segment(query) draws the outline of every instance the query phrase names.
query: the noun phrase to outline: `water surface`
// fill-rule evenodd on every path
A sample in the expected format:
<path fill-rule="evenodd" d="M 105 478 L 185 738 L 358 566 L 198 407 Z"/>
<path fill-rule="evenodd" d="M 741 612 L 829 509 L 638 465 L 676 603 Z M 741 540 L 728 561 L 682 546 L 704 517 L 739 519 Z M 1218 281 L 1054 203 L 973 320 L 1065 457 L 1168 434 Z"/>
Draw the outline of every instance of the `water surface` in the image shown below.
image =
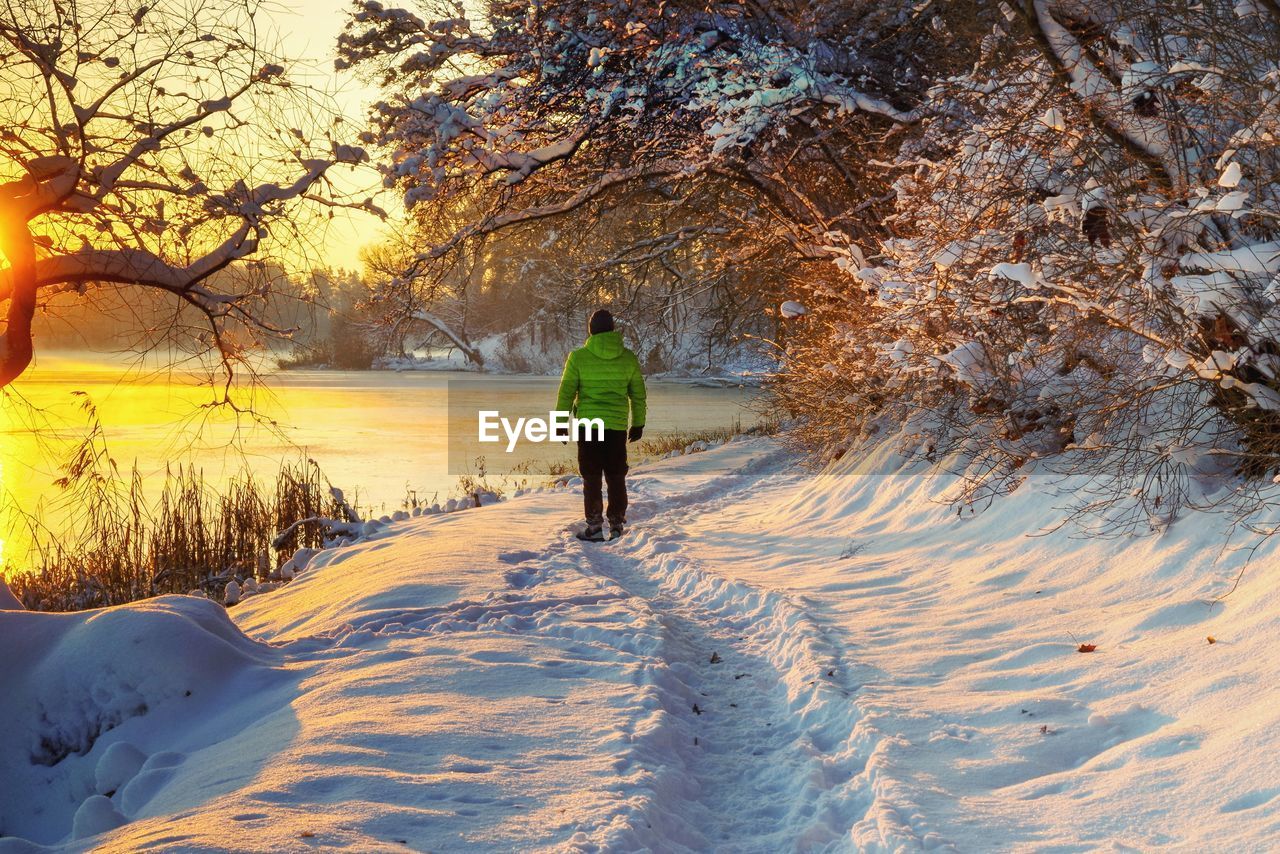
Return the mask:
<path fill-rule="evenodd" d="M 317 461 L 333 484 L 358 497 L 361 508 L 379 514 L 399 509 L 409 495 L 428 503 L 457 494 L 458 458 L 472 459 L 471 449 L 449 461 L 448 386 L 460 380 L 472 396 L 479 387 L 495 409 L 521 412 L 549 410 L 554 403 L 557 379 L 442 372 L 332 371 L 286 371 L 264 374 L 261 388 L 238 398 L 252 413 L 208 406 L 215 394 L 195 377 L 176 371 L 139 368 L 119 359 L 90 354 L 41 354 L 38 363 L 0 398 L 0 498 L 26 511 L 54 515 L 60 465 L 85 435 L 89 421 L 75 392 L 82 390 L 97 409 L 109 453 L 126 475 L 135 462 L 149 490 L 157 490 L 167 464 L 196 464 L 215 485 L 247 468 L 271 479 L 283 460 L 309 456 Z M 754 390 L 698 388 L 679 383 L 650 381 L 647 435 L 752 424 L 757 417 L 748 407 L 755 394 Z M 555 461 L 571 462 L 572 449 L 555 444 L 524 449 L 536 469 Z M 477 449 L 484 451 L 491 472 L 511 467 L 499 448 Z M 0 535 L 9 542 L 9 559 L 17 559 L 16 531 L 11 527 Z M 454 443 L 460 426 L 453 424 Z"/>

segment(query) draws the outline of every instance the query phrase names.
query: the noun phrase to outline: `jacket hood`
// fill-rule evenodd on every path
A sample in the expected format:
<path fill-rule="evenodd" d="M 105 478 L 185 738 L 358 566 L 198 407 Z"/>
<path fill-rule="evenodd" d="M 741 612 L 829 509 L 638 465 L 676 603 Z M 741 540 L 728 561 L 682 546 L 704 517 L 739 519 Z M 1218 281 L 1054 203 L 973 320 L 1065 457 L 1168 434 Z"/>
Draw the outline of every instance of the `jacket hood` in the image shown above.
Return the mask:
<path fill-rule="evenodd" d="M 593 334 L 587 340 L 585 347 L 597 357 L 605 359 L 617 358 L 623 352 L 624 348 L 621 332 L 617 330 Z"/>

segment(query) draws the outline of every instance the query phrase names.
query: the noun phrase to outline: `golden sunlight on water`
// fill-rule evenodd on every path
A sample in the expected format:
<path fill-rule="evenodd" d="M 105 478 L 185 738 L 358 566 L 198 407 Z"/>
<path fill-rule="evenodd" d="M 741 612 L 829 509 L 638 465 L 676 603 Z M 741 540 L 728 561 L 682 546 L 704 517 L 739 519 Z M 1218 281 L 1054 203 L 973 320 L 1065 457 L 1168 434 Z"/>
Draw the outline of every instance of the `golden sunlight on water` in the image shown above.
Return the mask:
<path fill-rule="evenodd" d="M 120 360 L 87 354 L 41 354 L 36 365 L 0 396 L 0 499 L 11 512 L 0 515 L 0 534 L 12 562 L 26 554 L 24 515 L 40 511 L 51 528 L 57 531 L 60 465 L 85 437 L 89 422 L 82 391 L 97 409 L 108 451 L 126 478 L 136 462 L 150 497 L 155 499 L 167 465 L 196 464 L 215 488 L 246 469 L 270 481 L 284 460 L 297 460 L 304 454 L 317 460 L 330 481 L 356 500 L 363 511 L 379 515 L 399 509 L 410 492 L 429 503 L 455 494 L 458 470 L 449 471 L 448 383 L 464 377 L 470 391 L 503 411 L 530 404 L 549 409 L 554 399 L 557 379 L 432 372 L 285 371 L 265 376 L 265 387 L 251 399 L 259 416 L 276 421 L 274 426 L 228 410 L 207 407 L 212 391 L 192 376 L 175 371 L 140 368 Z M 649 437 L 676 430 L 696 430 L 754 421 L 753 415 L 742 408 L 752 393 L 736 389 L 697 389 L 669 383 L 650 383 Z M 549 461 L 571 461 L 572 449 L 550 444 L 535 452 Z"/>

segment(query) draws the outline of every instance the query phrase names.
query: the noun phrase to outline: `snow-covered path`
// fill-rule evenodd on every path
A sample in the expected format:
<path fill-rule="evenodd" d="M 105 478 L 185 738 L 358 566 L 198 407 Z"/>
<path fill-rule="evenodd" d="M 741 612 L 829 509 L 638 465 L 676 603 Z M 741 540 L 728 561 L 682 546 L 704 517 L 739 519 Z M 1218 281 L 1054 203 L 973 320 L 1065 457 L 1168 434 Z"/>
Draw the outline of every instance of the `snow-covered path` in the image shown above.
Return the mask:
<path fill-rule="evenodd" d="M 830 843 L 846 835 L 848 814 L 829 802 L 858 768 L 844 746 L 849 727 L 839 722 L 828 735 L 807 723 L 815 713 L 825 724 L 854 712 L 839 656 L 792 602 L 715 575 L 684 555 L 682 522 L 741 501 L 782 458 L 776 449 L 759 446 L 711 466 L 714 477 L 668 464 L 673 480 L 637 478 L 633 530 L 620 543 L 582 544 L 571 536 L 578 495 L 565 489 L 537 494 L 483 511 L 412 520 L 356 545 L 321 554 L 295 583 L 232 609 L 246 655 L 226 675 L 185 670 L 183 655 L 143 653 L 132 672 L 83 673 L 99 709 L 48 697 L 48 685 L 8 673 L 29 723 L 0 742 L 17 756 L 55 731 L 85 733 L 50 770 L 38 763 L 1 781 L 14 796 L 4 810 L 0 850 L 40 843 L 76 847 L 102 842 L 119 849 L 214 846 L 242 850 L 332 845 L 449 850 L 479 847 L 765 851 Z M 171 597 L 113 612 L 155 644 L 225 621 L 208 603 Z M 44 653 L 66 668 L 84 646 L 107 651 L 118 638 L 91 620 L 75 625 L 76 639 Z M 124 779 L 103 787 L 107 748 L 118 743 L 142 758 Z M 236 631 L 217 624 L 206 640 L 180 637 L 183 646 L 219 646 Z M 15 613 L 11 620 L 46 624 L 59 618 Z M 121 714 L 121 697 L 149 695 Z M 836 718 L 818 711 L 838 700 Z M 104 838 L 91 834 L 124 823 Z"/>
<path fill-rule="evenodd" d="M 795 713 L 804 706 L 837 708 L 836 717 L 852 717 L 851 691 L 843 686 L 846 671 L 835 648 L 823 643 L 816 625 L 791 603 L 774 594 L 732 582 L 705 569 L 686 555 L 684 519 L 749 500 L 758 481 L 736 474 L 675 498 L 663 493 L 637 503 L 635 528 L 626 540 L 604 546 L 576 545 L 586 561 L 573 560 L 579 571 L 602 576 L 616 584 L 662 628 L 662 646 L 648 673 L 666 719 L 664 738 L 682 758 L 682 766 L 664 768 L 664 781 L 642 817 L 654 836 L 638 840 L 657 848 L 683 845 L 695 850 L 774 851 L 835 841 L 847 834 L 849 815 L 821 809 L 832 790 L 849 781 L 858 769 L 838 733 L 826 735 L 806 729 L 804 716 Z M 669 509 L 654 514 L 654 503 L 664 499 Z M 665 758 L 659 750 L 651 759 L 660 767 Z"/>
<path fill-rule="evenodd" d="M 1052 492 L 1036 483 L 988 513 L 960 517 L 939 502 L 946 478 L 805 472 L 772 442 L 753 440 L 643 467 L 634 474 L 633 529 L 618 543 L 581 544 L 570 533 L 580 498 L 573 490 L 544 491 L 477 511 L 414 519 L 318 557 L 294 583 L 231 609 L 180 596 L 80 616 L 0 612 L 5 721 L 0 746 L 0 850 L 298 850 L 853 851 L 1091 849 L 1263 850 L 1280 840 L 1280 715 L 1271 698 L 1280 668 L 1266 652 L 1280 622 L 1280 604 L 1256 566 L 1224 606 L 1203 603 L 1236 577 L 1240 556 L 1220 555 L 1221 532 L 1204 518 L 1159 537 L 1103 542 L 1024 535 L 1051 518 Z M 1083 656 L 1072 634 L 1099 647 Z"/>

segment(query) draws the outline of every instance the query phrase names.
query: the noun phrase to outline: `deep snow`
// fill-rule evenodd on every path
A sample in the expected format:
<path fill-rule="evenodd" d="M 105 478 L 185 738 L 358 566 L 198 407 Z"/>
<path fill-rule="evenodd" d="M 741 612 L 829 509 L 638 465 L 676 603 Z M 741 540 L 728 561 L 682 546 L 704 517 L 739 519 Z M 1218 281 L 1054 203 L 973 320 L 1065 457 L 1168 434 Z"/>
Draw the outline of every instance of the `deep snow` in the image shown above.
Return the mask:
<path fill-rule="evenodd" d="M 1038 477 L 982 513 L 960 515 L 939 501 L 954 484 L 946 476 L 857 474 L 891 468 L 891 459 L 871 459 L 813 477 L 769 440 L 750 440 L 637 469 L 632 532 L 615 544 L 579 544 L 570 531 L 580 497 L 570 490 L 545 491 L 479 510 L 401 521 L 357 544 L 320 553 L 294 583 L 230 609 L 181 596 L 102 611 L 58 616 L 1 610 L 0 834 L 0 852 L 54 849 L 403 850 L 965 850 L 1266 850 L 1280 843 L 1277 674 L 1272 647 L 1280 605 L 1269 578 L 1273 544 L 1256 552 L 1235 593 L 1210 606 L 1235 581 L 1245 554 L 1222 550 L 1224 527 L 1215 517 L 1189 515 L 1160 535 L 1114 540 L 1025 535 L 1057 519 L 1058 495 Z"/>

